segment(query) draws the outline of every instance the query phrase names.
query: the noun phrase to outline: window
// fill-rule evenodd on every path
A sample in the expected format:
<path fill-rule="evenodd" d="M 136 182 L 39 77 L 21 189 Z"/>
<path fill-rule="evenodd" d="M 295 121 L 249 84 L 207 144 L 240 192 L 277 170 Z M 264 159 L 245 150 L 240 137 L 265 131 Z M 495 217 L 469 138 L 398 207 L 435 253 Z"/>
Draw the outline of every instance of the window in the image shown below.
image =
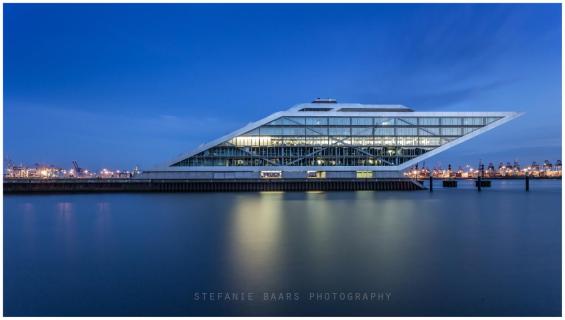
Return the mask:
<path fill-rule="evenodd" d="M 282 178 L 282 171 L 261 171 L 260 173 L 260 177 L 263 179 L 278 179 Z"/>
<path fill-rule="evenodd" d="M 463 118 L 463 125 L 472 125 L 479 126 L 483 125 L 483 118 L 473 117 L 475 118 Z"/>
<path fill-rule="evenodd" d="M 396 145 L 396 138 L 392 137 L 384 137 L 382 140 L 382 145 L 388 146 L 392 145 Z"/>
<path fill-rule="evenodd" d="M 329 125 L 350 125 L 350 120 L 352 120 L 348 117 L 330 117 L 329 120 Z"/>
<path fill-rule="evenodd" d="M 417 134 L 417 128 L 397 128 L 396 131 L 396 135 L 399 136 L 416 136 Z"/>
<path fill-rule="evenodd" d="M 328 145 L 328 137 L 312 137 L 308 136 L 310 137 L 306 137 L 305 142 L 306 145 Z"/>
<path fill-rule="evenodd" d="M 286 125 L 304 125 L 305 123 L 305 118 L 303 117 L 287 117 L 283 119 L 283 123 Z"/>
<path fill-rule="evenodd" d="M 373 145 L 373 137 L 369 137 L 353 137 L 351 138 L 353 146 L 354 145 Z"/>
<path fill-rule="evenodd" d="M 231 138 L 230 142 L 235 145 L 238 146 L 263 146 L 270 145 L 271 143 L 271 138 L 269 137 L 236 137 L 232 139 Z"/>
<path fill-rule="evenodd" d="M 422 146 L 439 146 L 440 144 L 440 138 L 436 137 L 420 137 L 419 140 L 419 145 Z"/>
<path fill-rule="evenodd" d="M 487 117 L 486 119 L 486 123 L 487 125 L 500 119 L 502 118 L 496 117 Z"/>
<path fill-rule="evenodd" d="M 472 128 L 463 128 L 463 133 L 464 135 L 472 132 L 478 129 L 479 128 L 474 128 L 470 127 Z"/>
<path fill-rule="evenodd" d="M 351 143 L 351 138 L 347 136 L 332 136 L 331 135 L 329 144 L 344 145 L 350 145 Z"/>
<path fill-rule="evenodd" d="M 350 128 L 335 128 L 331 127 L 333 128 L 329 128 L 329 135 L 334 136 L 345 136 L 350 135 Z"/>
<path fill-rule="evenodd" d="M 454 136 L 461 135 L 461 128 L 441 128 L 441 135 L 446 136 Z"/>
<path fill-rule="evenodd" d="M 440 124 L 440 120 L 439 118 L 425 117 L 421 117 L 423 118 L 419 118 L 419 124 L 422 125 L 431 125 L 436 126 Z"/>
<path fill-rule="evenodd" d="M 441 138 L 441 142 L 440 140 L 441 145 L 448 143 L 456 139 L 457 138 Z"/>
<path fill-rule="evenodd" d="M 414 146 L 418 145 L 418 138 L 416 137 L 398 137 L 397 140 L 397 144 L 401 146 Z"/>
<path fill-rule="evenodd" d="M 419 128 L 418 133 L 419 136 L 427 136 L 440 135 L 440 128 L 435 128 L 428 127 L 424 128 Z"/>
<path fill-rule="evenodd" d="M 280 118 L 278 119 L 277 119 L 273 121 L 272 121 L 266 125 L 283 125 L 283 119 L 285 118 Z"/>
<path fill-rule="evenodd" d="M 375 128 L 375 135 L 384 136 L 394 136 L 394 128 Z"/>
<path fill-rule="evenodd" d="M 354 127 L 353 129 L 352 127 L 352 135 L 357 136 L 372 136 L 373 132 L 373 128 L 371 127 L 362 127 L 358 128 Z"/>
<path fill-rule="evenodd" d="M 375 118 L 375 125 L 381 126 L 385 126 L 394 125 L 395 121 L 394 120 L 396 119 L 392 118 Z"/>
<path fill-rule="evenodd" d="M 441 124 L 444 125 L 461 125 L 461 118 L 441 118 Z"/>
<path fill-rule="evenodd" d="M 305 143 L 305 138 L 303 137 L 285 137 L 284 140 L 284 144 L 287 145 L 291 146 L 298 145 L 304 145 Z"/>
<path fill-rule="evenodd" d="M 373 176 L 373 172 L 371 171 L 356 171 L 356 178 L 372 178 Z"/>
<path fill-rule="evenodd" d="M 396 122 L 397 125 L 417 125 L 417 118 L 398 118 Z"/>
<path fill-rule="evenodd" d="M 288 127 L 284 127 L 282 133 L 283 135 L 292 136 L 304 136 L 305 134 L 305 128 L 298 128 Z"/>
<path fill-rule="evenodd" d="M 307 178 L 321 179 L 326 178 L 326 172 L 324 171 L 307 171 Z"/>
<path fill-rule="evenodd" d="M 352 118 L 352 125 L 366 125 L 370 126 L 373 125 L 373 118 Z"/>
<path fill-rule="evenodd" d="M 261 127 L 260 130 L 261 135 L 263 136 L 282 135 L 282 128 L 280 127 Z"/>
<path fill-rule="evenodd" d="M 271 145 L 274 146 L 279 146 L 283 145 L 283 138 L 279 137 L 271 137 Z"/>
<path fill-rule="evenodd" d="M 327 125 L 328 123 L 328 122 L 327 118 L 323 117 L 308 117 L 310 118 L 306 118 L 306 125 Z"/>
<path fill-rule="evenodd" d="M 326 127 L 306 127 L 306 135 L 314 135 L 312 136 L 321 135 L 327 135 L 328 133 L 328 128 Z"/>
<path fill-rule="evenodd" d="M 257 136 L 261 133 L 258 132 L 260 132 L 259 128 L 252 130 L 242 135 L 243 136 Z"/>
<path fill-rule="evenodd" d="M 324 112 L 332 110 L 334 108 L 303 108 L 298 111 L 305 112 Z"/>

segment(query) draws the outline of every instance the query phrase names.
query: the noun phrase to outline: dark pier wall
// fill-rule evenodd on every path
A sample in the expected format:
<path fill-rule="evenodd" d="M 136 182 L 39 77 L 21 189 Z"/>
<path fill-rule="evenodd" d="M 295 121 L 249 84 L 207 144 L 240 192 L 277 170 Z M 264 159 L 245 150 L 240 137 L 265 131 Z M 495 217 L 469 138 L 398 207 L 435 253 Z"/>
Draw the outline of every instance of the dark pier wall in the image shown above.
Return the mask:
<path fill-rule="evenodd" d="M 211 180 L 125 180 L 118 179 L 68 180 L 27 180 L 16 179 L 4 181 L 4 193 L 65 193 L 108 192 L 231 192 L 284 191 L 349 191 L 364 190 L 387 191 L 404 191 L 423 190 L 422 185 L 412 180 L 378 180 L 374 179 L 320 180 Z"/>

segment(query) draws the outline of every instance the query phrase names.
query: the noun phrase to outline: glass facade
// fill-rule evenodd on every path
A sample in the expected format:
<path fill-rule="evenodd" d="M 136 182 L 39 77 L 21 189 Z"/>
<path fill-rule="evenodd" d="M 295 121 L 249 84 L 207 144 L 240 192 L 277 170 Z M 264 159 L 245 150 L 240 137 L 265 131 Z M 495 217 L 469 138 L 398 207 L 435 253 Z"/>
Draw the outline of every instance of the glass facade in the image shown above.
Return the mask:
<path fill-rule="evenodd" d="M 282 117 L 176 163 L 172 166 L 347 166 L 396 166 L 463 136 L 502 118 L 499 117 L 332 117 L 315 116 L 317 117 Z"/>

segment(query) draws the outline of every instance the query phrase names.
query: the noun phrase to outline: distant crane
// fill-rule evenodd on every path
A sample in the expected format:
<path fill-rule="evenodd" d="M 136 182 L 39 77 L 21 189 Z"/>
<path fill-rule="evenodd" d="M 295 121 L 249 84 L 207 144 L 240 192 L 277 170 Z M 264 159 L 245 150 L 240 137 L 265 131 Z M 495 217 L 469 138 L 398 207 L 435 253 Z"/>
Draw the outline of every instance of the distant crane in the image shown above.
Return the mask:
<path fill-rule="evenodd" d="M 77 162 L 78 161 L 74 160 L 72 162 L 74 169 L 75 173 L 75 177 L 81 177 L 83 174 L 83 169 L 79 167 Z"/>
<path fill-rule="evenodd" d="M 11 168 L 13 167 L 13 163 L 11 159 L 7 157 L 4 157 L 4 161 L 6 165 L 6 168 Z"/>

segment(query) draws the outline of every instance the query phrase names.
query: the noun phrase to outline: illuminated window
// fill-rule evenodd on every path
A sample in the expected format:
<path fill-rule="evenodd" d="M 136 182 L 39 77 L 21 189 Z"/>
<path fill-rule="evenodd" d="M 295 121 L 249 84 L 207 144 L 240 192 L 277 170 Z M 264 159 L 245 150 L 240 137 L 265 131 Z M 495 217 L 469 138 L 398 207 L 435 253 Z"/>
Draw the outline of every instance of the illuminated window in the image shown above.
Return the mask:
<path fill-rule="evenodd" d="M 440 138 L 436 137 L 420 137 L 419 140 L 419 145 L 422 146 L 439 146 L 440 144 Z"/>
<path fill-rule="evenodd" d="M 416 137 L 398 137 L 397 140 L 397 144 L 400 146 L 414 146 L 418 145 L 418 138 Z"/>
<path fill-rule="evenodd" d="M 324 171 L 307 171 L 307 178 L 322 179 L 326 178 L 326 172 Z"/>
<path fill-rule="evenodd" d="M 373 145 L 373 141 L 374 141 L 372 136 L 367 136 L 369 137 L 353 137 L 351 138 L 352 144 L 357 146 L 360 145 Z"/>
<path fill-rule="evenodd" d="M 282 172 L 280 171 L 261 171 L 260 173 L 260 177 L 263 179 L 278 179 L 282 178 Z"/>
<path fill-rule="evenodd" d="M 373 171 L 356 171 L 356 178 L 372 178 L 373 176 Z"/>

